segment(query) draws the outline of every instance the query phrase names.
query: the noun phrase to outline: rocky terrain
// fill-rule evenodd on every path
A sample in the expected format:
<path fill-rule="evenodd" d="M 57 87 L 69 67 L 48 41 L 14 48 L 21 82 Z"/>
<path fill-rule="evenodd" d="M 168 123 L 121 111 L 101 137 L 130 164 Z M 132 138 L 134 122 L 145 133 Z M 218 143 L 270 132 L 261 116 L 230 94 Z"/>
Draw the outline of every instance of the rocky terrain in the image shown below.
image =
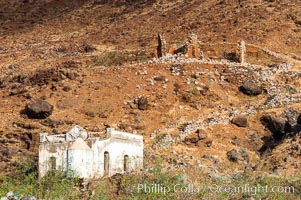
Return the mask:
<path fill-rule="evenodd" d="M 2 174 L 8 175 L 14 172 L 16 162 L 25 157 L 38 157 L 39 132 L 62 133 L 77 124 L 91 131 L 103 130 L 107 126 L 143 135 L 145 140 L 145 171 L 151 170 L 158 159 L 162 160 L 161 166 L 165 169 L 188 169 L 193 166 L 211 177 L 231 176 L 235 172 L 244 174 L 253 173 L 275 176 L 300 176 L 301 158 L 301 142 L 300 138 L 301 122 L 300 88 L 301 68 L 301 7 L 297 0 L 279 1 L 281 0 L 235 1 L 177 1 L 155 0 L 149 1 L 139 0 L 109 1 L 103 0 L 85 1 L 65 0 L 19 1 L 0 1 L 0 153 Z M 199 36 L 203 58 L 188 58 L 177 55 L 167 55 L 156 59 L 157 33 L 164 33 L 167 43 L 179 46 L 185 43 L 187 36 L 192 32 Z M 231 57 L 235 54 L 237 43 L 242 38 L 246 43 L 246 64 L 241 64 Z"/>

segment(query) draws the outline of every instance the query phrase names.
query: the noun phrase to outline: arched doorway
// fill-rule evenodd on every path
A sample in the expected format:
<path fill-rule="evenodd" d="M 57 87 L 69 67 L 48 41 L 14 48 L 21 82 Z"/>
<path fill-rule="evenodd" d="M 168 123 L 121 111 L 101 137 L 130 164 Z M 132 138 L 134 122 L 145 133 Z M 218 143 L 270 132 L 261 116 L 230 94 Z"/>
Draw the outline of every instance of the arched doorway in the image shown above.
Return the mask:
<path fill-rule="evenodd" d="M 52 157 L 54 156 L 50 157 L 49 162 L 49 167 L 50 171 L 56 170 L 56 157 Z"/>
<path fill-rule="evenodd" d="M 124 157 L 124 172 L 128 172 L 129 170 L 129 157 L 130 156 L 126 155 Z"/>
<path fill-rule="evenodd" d="M 104 152 L 104 175 L 107 175 L 105 176 L 109 175 L 109 152 L 105 151 L 107 152 Z"/>

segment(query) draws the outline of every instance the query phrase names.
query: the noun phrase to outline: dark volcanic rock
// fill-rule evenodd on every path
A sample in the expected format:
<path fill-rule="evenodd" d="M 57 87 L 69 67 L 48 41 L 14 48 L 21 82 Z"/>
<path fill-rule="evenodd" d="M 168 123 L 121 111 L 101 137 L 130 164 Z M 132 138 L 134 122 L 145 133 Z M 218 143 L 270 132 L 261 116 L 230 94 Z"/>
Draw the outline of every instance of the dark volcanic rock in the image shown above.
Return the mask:
<path fill-rule="evenodd" d="M 279 118 L 274 117 L 269 115 L 263 115 L 260 120 L 262 124 L 272 132 L 273 136 L 276 140 L 280 140 L 287 134 L 285 133 L 294 132 L 294 130 L 292 126 L 286 120 Z"/>
<path fill-rule="evenodd" d="M 142 96 L 142 98 L 141 96 L 138 100 L 138 109 L 142 110 L 146 110 L 148 107 L 148 102 L 147 98 Z"/>
<path fill-rule="evenodd" d="M 227 152 L 227 157 L 229 161 L 233 162 L 237 162 L 241 161 L 242 162 L 247 162 L 248 164 L 249 160 L 249 156 L 247 152 L 243 149 L 239 149 L 238 151 L 235 149 L 231 149 L 231 150 Z"/>
<path fill-rule="evenodd" d="M 227 157 L 229 161 L 233 162 L 237 162 L 238 161 L 239 155 L 237 151 L 238 150 L 233 149 L 227 152 Z"/>
<path fill-rule="evenodd" d="M 64 86 L 63 89 L 63 91 L 67 92 L 71 90 L 72 90 L 70 86 Z"/>
<path fill-rule="evenodd" d="M 242 115 L 237 115 L 239 116 L 235 116 L 232 120 L 231 122 L 239 127 L 247 127 L 248 125 L 248 121 L 246 116 Z"/>
<path fill-rule="evenodd" d="M 243 85 L 239 88 L 241 92 L 250 96 L 254 96 L 258 95 L 262 93 L 263 89 L 261 85 L 259 85 L 251 80 L 246 80 Z"/>
<path fill-rule="evenodd" d="M 32 119 L 44 119 L 51 115 L 53 110 L 53 106 L 51 105 L 47 102 L 41 99 L 35 99 L 31 101 L 26 105 L 26 106 L 24 111 L 27 116 Z"/>
<path fill-rule="evenodd" d="M 165 81 L 166 77 L 165 79 L 165 76 L 158 76 L 153 78 L 155 79 L 153 80 L 158 81 Z"/>

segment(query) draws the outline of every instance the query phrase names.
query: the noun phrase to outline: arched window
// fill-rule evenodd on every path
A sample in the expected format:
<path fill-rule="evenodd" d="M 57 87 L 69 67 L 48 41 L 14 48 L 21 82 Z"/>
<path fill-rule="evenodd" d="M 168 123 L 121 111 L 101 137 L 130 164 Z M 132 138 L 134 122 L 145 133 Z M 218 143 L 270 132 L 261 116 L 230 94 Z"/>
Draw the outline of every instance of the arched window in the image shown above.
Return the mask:
<path fill-rule="evenodd" d="M 124 172 L 128 172 L 129 170 L 129 157 L 130 156 L 126 155 L 124 157 Z"/>
<path fill-rule="evenodd" d="M 109 152 L 105 151 L 107 152 L 104 152 L 104 175 L 109 175 Z"/>
<path fill-rule="evenodd" d="M 56 157 L 52 157 L 54 156 L 50 157 L 49 162 L 49 168 L 51 171 L 56 170 Z"/>

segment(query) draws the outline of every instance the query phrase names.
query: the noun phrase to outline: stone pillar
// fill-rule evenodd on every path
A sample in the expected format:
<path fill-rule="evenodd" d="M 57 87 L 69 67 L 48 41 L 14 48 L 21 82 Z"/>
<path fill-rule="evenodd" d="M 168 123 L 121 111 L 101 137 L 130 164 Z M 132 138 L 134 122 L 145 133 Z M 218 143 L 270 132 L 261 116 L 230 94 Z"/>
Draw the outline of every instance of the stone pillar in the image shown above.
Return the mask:
<path fill-rule="evenodd" d="M 196 58 L 201 58 L 202 54 L 202 53 L 200 49 L 200 41 L 197 35 L 193 33 L 192 33 L 188 36 L 188 40 L 187 42 L 188 46 L 191 46 L 192 48 L 191 57 Z"/>
<path fill-rule="evenodd" d="M 189 58 L 193 58 L 193 47 L 190 43 L 188 46 L 186 57 Z"/>
<path fill-rule="evenodd" d="M 198 44 L 198 42 L 195 38 L 192 42 L 193 48 L 193 55 L 195 58 L 199 58 L 200 56 L 200 52 Z"/>
<path fill-rule="evenodd" d="M 158 59 L 160 57 L 162 57 L 166 55 L 166 41 L 163 34 L 161 35 L 162 34 L 158 34 L 158 42 L 157 51 L 157 55 Z"/>
<path fill-rule="evenodd" d="M 239 40 L 237 44 L 237 52 L 239 60 L 240 63 L 243 64 L 246 62 L 246 58 L 245 57 L 246 53 L 246 49 L 245 42 L 244 40 Z"/>

